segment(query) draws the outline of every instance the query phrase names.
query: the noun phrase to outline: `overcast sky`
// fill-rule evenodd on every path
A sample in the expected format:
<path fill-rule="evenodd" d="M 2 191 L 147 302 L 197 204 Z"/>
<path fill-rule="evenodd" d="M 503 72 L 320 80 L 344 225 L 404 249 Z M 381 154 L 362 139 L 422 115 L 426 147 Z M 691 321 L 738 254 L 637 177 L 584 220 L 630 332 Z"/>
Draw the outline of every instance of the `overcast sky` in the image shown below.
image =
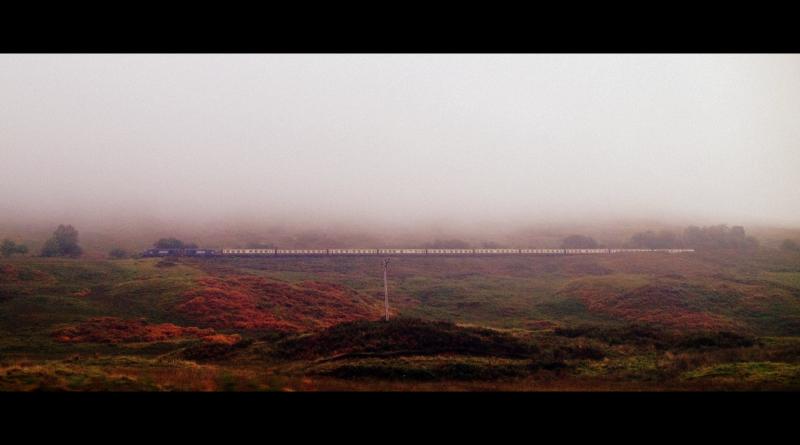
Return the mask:
<path fill-rule="evenodd" d="M 220 221 L 250 218 L 268 221 L 374 221 L 408 225 L 444 220 L 508 223 L 599 218 L 675 218 L 711 222 L 800 225 L 800 55 L 158 55 L 0 55 L 0 209 L 7 218 L 75 218 L 103 220 L 119 215 Z"/>

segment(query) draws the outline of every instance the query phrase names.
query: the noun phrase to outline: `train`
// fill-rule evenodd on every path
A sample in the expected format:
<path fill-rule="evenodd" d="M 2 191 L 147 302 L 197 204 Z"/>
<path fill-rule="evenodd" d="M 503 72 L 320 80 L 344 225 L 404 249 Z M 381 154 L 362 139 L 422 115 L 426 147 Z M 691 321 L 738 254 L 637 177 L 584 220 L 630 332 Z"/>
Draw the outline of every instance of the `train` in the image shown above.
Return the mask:
<path fill-rule="evenodd" d="M 153 248 L 142 252 L 142 257 L 166 257 L 175 256 L 198 257 L 271 257 L 294 256 L 460 256 L 528 255 L 576 255 L 648 252 L 661 252 L 673 254 L 679 253 L 694 252 L 694 249 L 638 249 L 616 248 L 588 249 L 544 249 L 528 248 L 514 249 L 508 248 L 480 249 L 431 249 L 415 248 L 405 249 L 401 248 L 337 249 L 256 249 L 233 248 L 213 249 L 165 249 Z"/>

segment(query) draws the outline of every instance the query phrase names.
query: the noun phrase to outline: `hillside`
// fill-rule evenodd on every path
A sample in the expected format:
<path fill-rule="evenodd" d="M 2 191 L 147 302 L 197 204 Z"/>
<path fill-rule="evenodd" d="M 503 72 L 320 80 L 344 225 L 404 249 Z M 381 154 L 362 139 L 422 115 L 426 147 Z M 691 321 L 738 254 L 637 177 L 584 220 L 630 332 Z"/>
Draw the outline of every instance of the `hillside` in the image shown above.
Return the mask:
<path fill-rule="evenodd" d="M 168 261 L 156 259 L 116 260 L 17 258 L 0 260 L 0 389 L 226 389 L 515 389 L 796 389 L 800 372 L 800 255 L 765 249 L 752 255 L 723 251 L 674 256 L 661 255 L 471 258 L 406 258 L 395 260 L 389 273 L 393 321 L 382 322 L 382 269 L 376 258 L 238 258 Z"/>

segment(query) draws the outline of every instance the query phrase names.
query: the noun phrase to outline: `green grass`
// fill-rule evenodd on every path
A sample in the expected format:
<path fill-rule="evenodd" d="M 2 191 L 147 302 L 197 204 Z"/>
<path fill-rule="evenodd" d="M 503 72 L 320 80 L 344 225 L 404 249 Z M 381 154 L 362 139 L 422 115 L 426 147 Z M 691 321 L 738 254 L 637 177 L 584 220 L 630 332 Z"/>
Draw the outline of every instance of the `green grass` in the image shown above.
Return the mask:
<path fill-rule="evenodd" d="M 7 277 L 1 285 L 6 298 L 0 299 L 0 358 L 9 355 L 61 356 L 71 353 L 98 349 L 108 353 L 111 346 L 65 345 L 52 340 L 50 333 L 60 326 L 76 323 L 91 317 L 112 316 L 123 318 L 144 318 L 153 323 L 180 321 L 169 310 L 181 293 L 191 288 L 195 278 L 202 273 L 192 267 L 181 265 L 171 268 L 156 268 L 157 260 L 96 261 L 30 258 L 0 262 L 0 266 L 9 265 L 20 272 L 16 278 Z"/>
<path fill-rule="evenodd" d="M 313 375 L 330 376 L 350 380 L 370 379 L 412 381 L 466 380 L 470 381 L 512 379 L 528 376 L 538 370 L 535 363 L 528 360 L 514 360 L 508 359 L 464 356 L 446 357 L 411 356 L 387 359 L 365 359 L 349 361 L 345 363 L 327 363 L 310 368 L 308 372 Z"/>
<path fill-rule="evenodd" d="M 252 274 L 293 283 L 312 280 L 341 284 L 379 303 L 383 298 L 381 258 L 235 258 L 204 260 L 180 260 L 172 267 L 158 267 L 159 259 L 102 260 L 20 257 L 0 260 L 0 389 L 101 390 L 113 389 L 152 390 L 278 390 L 304 388 L 306 378 L 343 382 L 330 388 L 374 388 L 382 382 L 402 388 L 405 382 L 513 382 L 536 378 L 539 386 L 566 379 L 578 386 L 612 381 L 619 385 L 649 385 L 654 388 L 726 389 L 731 388 L 797 389 L 800 360 L 800 268 L 795 257 L 761 252 L 757 255 L 617 256 L 588 257 L 398 258 L 392 261 L 389 277 L 391 306 L 397 315 L 419 319 L 419 324 L 392 329 L 396 324 L 376 324 L 373 337 L 341 325 L 330 330 L 322 340 L 313 333 L 295 336 L 263 332 L 238 332 L 246 341 L 237 347 L 209 346 L 198 339 L 126 344 L 57 343 L 51 334 L 55 329 L 94 317 L 144 318 L 147 322 L 195 326 L 173 309 L 202 276 Z M 636 303 L 658 306 L 661 290 L 673 291 L 676 309 L 733 319 L 737 334 L 756 341 L 723 343 L 718 337 L 692 337 L 696 347 L 676 341 L 661 344 L 624 335 L 630 322 L 590 307 L 592 295 L 630 298 L 609 304 Z M 357 356 L 319 363 L 349 344 Z M 311 357 L 278 353 L 293 342 L 297 350 L 317 352 Z M 499 351 L 529 346 L 525 357 L 505 356 Z M 457 323 L 441 330 L 424 330 L 431 320 Z M 557 335 L 558 329 L 592 326 L 590 330 L 572 335 Z M 435 345 L 423 354 L 397 355 L 398 348 L 421 349 Z M 653 294 L 636 294 L 642 290 L 656 289 Z"/>
<path fill-rule="evenodd" d="M 783 285 L 800 291 L 800 271 L 796 272 L 765 272 L 762 274 L 765 280 Z"/>
<path fill-rule="evenodd" d="M 611 377 L 620 378 L 628 380 L 653 380 L 658 374 L 658 369 L 657 354 L 653 353 L 647 353 L 638 355 L 621 357 L 599 361 L 585 361 L 577 368 L 577 375 L 588 377 Z"/>
<path fill-rule="evenodd" d="M 148 391 L 164 389 L 154 384 L 129 376 L 110 373 L 102 366 L 82 364 L 78 365 L 60 362 L 46 362 L 41 364 L 31 365 L 12 365 L 0 370 L 0 391 L 17 390 L 74 391 Z"/>
<path fill-rule="evenodd" d="M 768 385 L 777 386 L 788 389 L 800 389 L 800 364 L 773 362 L 744 362 L 742 363 L 728 363 L 709 366 L 687 372 L 682 376 L 684 380 L 695 381 L 709 381 L 719 383 L 727 383 L 741 385 Z"/>

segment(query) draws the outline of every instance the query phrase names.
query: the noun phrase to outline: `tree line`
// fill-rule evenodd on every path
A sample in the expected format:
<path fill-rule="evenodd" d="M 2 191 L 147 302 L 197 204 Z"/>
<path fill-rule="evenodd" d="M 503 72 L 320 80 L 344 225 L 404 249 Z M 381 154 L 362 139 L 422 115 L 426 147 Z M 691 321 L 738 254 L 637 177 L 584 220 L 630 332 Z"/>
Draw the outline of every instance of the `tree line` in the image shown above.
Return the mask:
<path fill-rule="evenodd" d="M 633 247 L 640 248 L 680 248 L 684 247 L 693 248 L 727 249 L 744 250 L 756 250 L 759 246 L 759 242 L 755 237 L 747 236 L 745 229 L 741 226 L 735 226 L 729 227 L 723 224 L 703 227 L 693 226 L 686 227 L 681 235 L 667 230 L 663 230 L 657 233 L 652 231 L 640 232 L 631 237 L 629 244 Z"/>
<path fill-rule="evenodd" d="M 47 239 L 40 251 L 40 256 L 45 257 L 64 257 L 75 258 L 79 257 L 83 254 L 83 250 L 79 244 L 79 232 L 71 225 L 62 225 L 58 226 L 50 238 Z M 4 239 L 0 245 L 0 254 L 4 257 L 9 257 L 16 254 L 24 254 L 28 253 L 28 247 L 23 244 L 18 244 L 14 241 L 9 239 Z M 175 238 L 162 238 L 155 242 L 153 246 L 157 248 L 169 249 L 197 248 L 196 243 L 187 243 Z M 123 249 L 118 247 L 113 247 L 109 252 L 108 256 L 113 259 L 127 258 L 130 254 Z"/>
<path fill-rule="evenodd" d="M 77 230 L 71 225 L 59 225 L 50 238 L 46 240 L 40 252 L 40 256 L 45 257 L 69 257 L 76 258 L 82 255 L 83 251 L 78 242 L 79 235 Z M 28 252 L 28 247 L 22 244 L 18 244 L 11 239 L 5 239 L 0 245 L 0 254 L 5 257 L 8 257 L 15 254 L 24 254 Z"/>
<path fill-rule="evenodd" d="M 724 224 L 701 227 L 697 226 L 687 226 L 681 234 L 668 230 L 655 231 L 649 230 L 636 233 L 625 243 L 625 247 L 632 248 L 658 249 L 681 248 L 719 249 L 754 250 L 760 246 L 757 239 L 751 236 L 747 236 L 745 230 L 742 226 L 735 226 L 729 227 Z M 561 248 L 599 248 L 604 247 L 590 237 L 582 235 L 572 235 L 563 239 Z M 794 242 L 787 239 L 781 247 L 785 250 L 800 250 Z"/>

